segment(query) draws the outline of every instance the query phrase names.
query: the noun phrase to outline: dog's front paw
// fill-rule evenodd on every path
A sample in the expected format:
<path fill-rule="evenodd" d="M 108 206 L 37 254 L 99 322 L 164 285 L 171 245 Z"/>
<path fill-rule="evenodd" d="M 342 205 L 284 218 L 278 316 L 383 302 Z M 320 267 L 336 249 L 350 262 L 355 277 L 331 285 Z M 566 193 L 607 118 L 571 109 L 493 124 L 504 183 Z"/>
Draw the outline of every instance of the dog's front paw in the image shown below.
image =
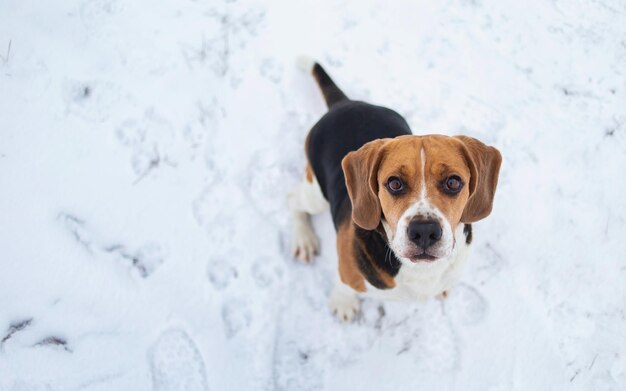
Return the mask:
<path fill-rule="evenodd" d="M 338 319 L 343 322 L 351 322 L 359 312 L 360 306 L 360 302 L 356 293 L 346 286 L 336 286 L 330 296 L 329 301 L 329 306 L 332 313 L 337 316 Z"/>
<path fill-rule="evenodd" d="M 308 263 L 319 253 L 319 241 L 314 231 L 309 226 L 301 225 L 294 228 L 293 236 L 292 255 L 300 261 Z"/>

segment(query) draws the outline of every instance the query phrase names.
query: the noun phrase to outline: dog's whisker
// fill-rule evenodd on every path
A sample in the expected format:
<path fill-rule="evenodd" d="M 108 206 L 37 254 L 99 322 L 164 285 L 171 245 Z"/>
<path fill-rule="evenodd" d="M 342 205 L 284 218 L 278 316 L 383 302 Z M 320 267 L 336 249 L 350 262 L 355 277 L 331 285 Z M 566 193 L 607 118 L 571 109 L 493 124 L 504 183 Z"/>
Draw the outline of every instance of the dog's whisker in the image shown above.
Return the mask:
<path fill-rule="evenodd" d="M 389 262 L 390 266 L 394 266 L 392 265 L 391 254 L 391 250 L 389 246 L 387 249 L 387 251 L 385 257 L 385 261 L 387 261 L 387 257 L 389 256 Z"/>

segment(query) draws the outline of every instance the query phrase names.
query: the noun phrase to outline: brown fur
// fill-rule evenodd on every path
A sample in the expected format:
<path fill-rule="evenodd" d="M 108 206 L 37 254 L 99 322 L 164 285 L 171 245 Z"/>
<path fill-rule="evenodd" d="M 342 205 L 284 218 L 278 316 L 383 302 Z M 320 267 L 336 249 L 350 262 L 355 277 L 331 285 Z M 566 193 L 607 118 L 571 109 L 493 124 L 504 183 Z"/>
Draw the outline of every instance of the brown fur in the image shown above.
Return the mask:
<path fill-rule="evenodd" d="M 343 162 L 348 190 L 353 206 L 353 220 L 364 229 L 374 229 L 379 223 L 382 214 L 394 233 L 399 219 L 407 208 L 419 199 L 422 186 L 422 176 L 426 183 L 427 199 L 444 214 L 454 230 L 460 222 L 471 223 L 486 217 L 491 211 L 501 160 L 499 152 L 470 137 L 461 136 L 453 137 L 432 135 L 428 136 L 404 136 L 391 139 L 383 139 L 370 142 L 358 150 L 347 155 Z M 466 185 L 458 195 L 452 197 L 441 191 L 441 182 L 452 174 L 460 176 Z M 388 177 L 396 176 L 402 179 L 406 188 L 405 192 L 399 196 L 393 196 L 385 188 Z M 425 155 L 425 163 L 423 177 L 421 170 L 421 151 L 423 147 Z"/>
<path fill-rule="evenodd" d="M 341 281 L 355 290 L 359 292 L 366 292 L 365 279 L 359 268 L 356 253 L 357 247 L 360 253 L 365 254 L 366 260 L 375 271 L 378 278 L 389 288 L 393 288 L 396 284 L 393 277 L 378 267 L 370 254 L 367 244 L 355 234 L 356 227 L 352 221 L 348 219 L 339 227 L 337 237 L 337 245 L 339 273 Z"/>
<path fill-rule="evenodd" d="M 355 239 L 355 234 L 354 227 L 351 221 L 347 221 L 339 227 L 337 234 L 337 243 L 338 263 L 340 279 L 345 284 L 350 286 L 358 292 L 366 292 L 365 280 L 358 268 L 357 262 L 354 251 Z"/>
<path fill-rule="evenodd" d="M 349 153 L 342 161 L 342 165 L 349 195 L 352 202 L 352 218 L 357 225 L 367 230 L 373 230 L 380 224 L 381 212 L 381 206 L 377 195 L 379 182 L 377 176 L 379 166 L 383 156 L 382 152 L 385 145 L 389 143 L 390 139 L 379 139 L 366 144 L 356 151 Z"/>
<path fill-rule="evenodd" d="M 305 180 L 310 183 L 313 183 L 314 177 L 314 175 L 311 167 L 309 163 L 307 162 L 305 170 Z"/>
<path fill-rule="evenodd" d="M 359 248 L 366 256 L 367 260 L 376 272 L 377 275 L 386 287 L 388 289 L 394 288 L 396 286 L 395 279 L 387 273 L 379 268 L 376 263 L 368 249 L 367 244 L 361 240 L 357 240 L 356 244 Z M 352 229 L 354 230 L 356 226 L 352 225 Z"/>
<path fill-rule="evenodd" d="M 312 183 L 314 179 L 314 173 L 312 168 L 309 162 L 307 151 L 308 151 L 308 148 L 310 133 L 306 137 L 304 145 L 305 153 L 307 160 L 305 171 L 305 180 L 310 183 Z"/>
<path fill-rule="evenodd" d="M 498 150 L 470 137 L 462 136 L 455 137 L 464 143 L 464 154 L 472 173 L 472 181 L 469 183 L 471 194 L 462 216 L 461 220 L 465 223 L 471 223 L 487 217 L 490 213 L 492 209 L 495 191 L 498 181 L 498 175 L 502 160 L 501 154 Z"/>

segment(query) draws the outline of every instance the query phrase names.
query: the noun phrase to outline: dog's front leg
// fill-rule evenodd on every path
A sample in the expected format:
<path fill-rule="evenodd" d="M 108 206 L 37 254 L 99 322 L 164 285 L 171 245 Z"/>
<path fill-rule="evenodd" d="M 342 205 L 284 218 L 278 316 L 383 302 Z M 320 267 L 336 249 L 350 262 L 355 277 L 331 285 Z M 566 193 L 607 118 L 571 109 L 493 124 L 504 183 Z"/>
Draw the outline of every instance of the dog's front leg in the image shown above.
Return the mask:
<path fill-rule="evenodd" d="M 360 306 L 360 301 L 357 292 L 349 286 L 338 280 L 333 289 L 329 298 L 329 306 L 331 311 L 340 321 L 349 322 L 353 320 L 359 312 Z"/>
<path fill-rule="evenodd" d="M 312 225 L 310 218 L 311 215 L 320 213 L 324 211 L 328 208 L 328 204 L 323 195 L 315 178 L 310 179 L 306 178 L 288 195 L 289 208 L 292 214 L 293 231 L 292 236 L 292 255 L 302 262 L 310 262 L 319 251 L 319 242 Z"/>

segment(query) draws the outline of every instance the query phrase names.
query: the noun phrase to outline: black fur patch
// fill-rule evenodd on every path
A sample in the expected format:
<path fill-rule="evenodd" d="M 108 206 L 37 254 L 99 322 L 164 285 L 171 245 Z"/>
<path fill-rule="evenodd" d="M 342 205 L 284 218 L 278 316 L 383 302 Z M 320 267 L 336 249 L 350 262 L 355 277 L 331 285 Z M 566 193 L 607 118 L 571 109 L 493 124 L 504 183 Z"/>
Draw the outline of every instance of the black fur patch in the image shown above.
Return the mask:
<path fill-rule="evenodd" d="M 341 164 L 343 158 L 350 152 L 358 149 L 368 142 L 382 138 L 390 138 L 412 134 L 408 124 L 401 115 L 390 109 L 361 102 L 347 100 L 341 91 L 333 87 L 330 92 L 325 90 L 326 86 L 334 86 L 328 75 L 321 73 L 317 66 L 314 72 L 319 81 L 330 107 L 329 111 L 312 127 L 307 139 L 307 158 L 323 193 L 329 203 L 334 225 L 336 229 L 348 220 L 352 225 L 351 216 L 352 208 L 345 183 L 345 179 Z M 357 263 L 360 271 L 368 282 L 379 289 L 390 289 L 382 278 L 381 273 L 386 273 L 393 277 L 397 274 L 400 268 L 400 262 L 389 248 L 384 237 L 377 231 L 368 231 L 355 227 L 356 233 L 353 245 Z"/>
<path fill-rule="evenodd" d="M 342 221 L 342 214 L 346 210 L 340 210 L 348 197 L 345 179 L 341 164 L 342 159 L 350 152 L 358 149 L 368 142 L 382 138 L 388 138 L 411 134 L 411 130 L 405 120 L 398 113 L 386 108 L 355 101 L 341 101 L 333 106 L 313 127 L 308 135 L 307 156 L 312 169 L 324 196 L 328 200 L 336 230 Z"/>
<path fill-rule="evenodd" d="M 467 245 L 471 244 L 471 243 L 473 239 L 472 225 L 470 224 L 465 224 L 464 226 L 463 233 L 465 234 L 466 238 L 466 243 Z"/>
<path fill-rule="evenodd" d="M 378 289 L 388 289 L 390 288 L 381 277 L 379 269 L 393 277 L 398 274 L 401 264 L 393 252 L 388 246 L 384 238 L 376 231 L 368 231 L 355 226 L 355 238 L 354 249 L 357 262 L 359 269 L 368 282 Z"/>

